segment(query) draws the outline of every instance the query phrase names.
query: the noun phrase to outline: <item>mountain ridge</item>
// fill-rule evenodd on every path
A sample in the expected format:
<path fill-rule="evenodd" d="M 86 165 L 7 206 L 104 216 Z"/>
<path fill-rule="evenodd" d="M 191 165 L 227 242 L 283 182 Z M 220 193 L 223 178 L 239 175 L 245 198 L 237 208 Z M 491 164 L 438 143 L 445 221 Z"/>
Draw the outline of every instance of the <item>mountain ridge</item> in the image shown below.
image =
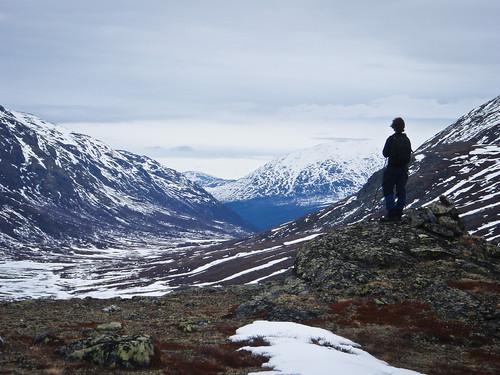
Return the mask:
<path fill-rule="evenodd" d="M 127 152 L 114 150 L 105 144 L 85 135 L 70 132 L 62 127 L 42 120 L 32 115 L 6 110 L 2 107 L 0 114 L 1 129 L 0 180 L 1 201 L 0 232 L 3 245 L 10 247 L 24 245 L 51 247 L 94 246 L 129 246 L 152 243 L 158 246 L 192 240 L 212 238 L 227 239 L 247 235 L 252 232 L 242 228 L 246 223 L 207 192 L 176 171 L 164 167 L 154 160 Z"/>

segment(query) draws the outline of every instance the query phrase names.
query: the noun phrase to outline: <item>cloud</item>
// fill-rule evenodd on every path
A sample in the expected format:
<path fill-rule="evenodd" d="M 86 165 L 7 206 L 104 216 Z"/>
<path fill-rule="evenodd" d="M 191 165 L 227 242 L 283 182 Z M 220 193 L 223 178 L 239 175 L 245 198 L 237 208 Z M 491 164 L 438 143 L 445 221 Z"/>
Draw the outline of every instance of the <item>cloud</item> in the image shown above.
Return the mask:
<path fill-rule="evenodd" d="M 314 137 L 314 139 L 324 142 L 336 142 L 340 143 L 349 142 L 361 142 L 370 141 L 370 139 L 368 138 L 351 138 L 331 137 Z"/>
<path fill-rule="evenodd" d="M 468 108 L 470 109 L 492 98 L 466 98 L 453 102 L 440 103 L 435 99 L 427 99 L 413 98 L 407 95 L 394 95 L 388 97 L 376 98 L 367 103 L 362 103 L 350 105 L 333 104 L 329 105 L 306 104 L 302 104 L 291 107 L 284 107 L 279 110 L 278 115 L 287 118 L 299 118 L 305 120 L 328 121 L 334 119 L 367 118 L 375 119 L 380 118 L 390 118 L 401 116 L 417 119 L 453 119 L 464 114 L 464 110 Z"/>
<path fill-rule="evenodd" d="M 192 147 L 184 145 L 185 146 L 179 146 L 171 148 L 170 147 L 170 151 L 179 152 L 184 152 L 182 153 L 188 152 L 192 152 L 195 150 Z"/>
<path fill-rule="evenodd" d="M 114 146 L 121 145 L 132 151 L 143 152 L 159 156 L 177 156 L 188 153 L 195 154 L 201 157 L 237 157 L 262 154 L 269 155 L 278 155 L 298 149 L 316 145 L 320 141 L 343 141 L 347 139 L 371 139 L 378 142 L 385 137 L 392 119 L 402 115 L 418 142 L 426 140 L 458 118 L 485 101 L 473 99 L 446 103 L 440 103 L 435 100 L 413 98 L 402 95 L 375 99 L 367 103 L 348 105 L 330 105 L 302 104 L 280 108 L 274 112 L 262 110 L 258 105 L 243 104 L 239 106 L 230 106 L 226 109 L 219 105 L 213 106 L 193 107 L 191 112 L 188 107 L 179 111 L 178 115 L 160 120 L 149 120 L 125 122 L 95 123 L 64 123 L 72 130 L 89 134 Z"/>
<path fill-rule="evenodd" d="M 182 2 L 154 0 L 141 3 L 129 0 L 117 2 L 90 0 L 84 2 L 22 0 L 2 3 L 0 13 L 0 43 L 2 50 L 0 85 L 0 104 L 15 110 L 26 111 L 96 137 L 117 148 L 166 157 L 195 156 L 199 158 L 258 158 L 262 155 L 271 156 L 314 145 L 319 141 L 341 141 L 345 139 L 372 139 L 377 142 L 384 137 L 392 117 L 402 116 L 417 143 L 428 138 L 471 109 L 498 94 L 500 81 L 500 27 L 497 19 L 500 3 L 492 0 L 399 2 L 362 0 L 354 2 L 334 1 L 253 1 L 249 2 L 188 0 Z"/>
<path fill-rule="evenodd" d="M 498 64 L 500 53 L 497 48 L 500 36 L 495 17 L 499 7 L 495 2 L 481 0 L 479 5 L 447 1 L 435 2 L 402 3 L 363 1 L 353 3 L 308 1 L 241 2 L 221 1 L 214 4 L 201 1 L 171 2 L 149 1 L 145 4 L 127 1 L 119 3 L 90 1 L 85 5 L 52 0 L 42 6 L 35 2 L 13 2 L 6 6 L 11 17 L 2 24 L 0 32 L 3 51 L 1 85 L 9 89 L 9 103 L 34 106 L 80 106 L 81 111 L 73 113 L 77 121 L 87 121 L 92 114 L 124 118 L 123 112 L 134 119 L 143 119 L 146 113 L 159 113 L 164 104 L 179 103 L 203 104 L 251 102 L 276 108 L 303 103 L 314 103 L 319 105 L 359 103 L 400 93 L 415 97 L 455 100 L 463 96 L 490 96 L 493 89 L 484 90 L 499 79 Z"/>

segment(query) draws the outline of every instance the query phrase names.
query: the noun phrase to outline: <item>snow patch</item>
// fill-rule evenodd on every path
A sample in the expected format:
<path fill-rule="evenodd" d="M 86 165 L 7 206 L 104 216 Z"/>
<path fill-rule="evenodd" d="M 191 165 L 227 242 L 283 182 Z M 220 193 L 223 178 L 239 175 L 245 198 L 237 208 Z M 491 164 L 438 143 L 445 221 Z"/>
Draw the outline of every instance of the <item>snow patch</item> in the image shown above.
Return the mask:
<path fill-rule="evenodd" d="M 308 326 L 296 323 L 282 322 L 254 321 L 256 322 L 240 328 L 229 338 L 234 342 L 240 342 L 260 338 L 267 342 L 271 345 L 258 347 L 246 346 L 241 349 L 249 351 L 256 355 L 261 355 L 271 358 L 264 366 L 273 370 L 248 374 L 291 375 L 343 375 L 347 374 L 366 375 L 416 375 L 420 373 L 409 370 L 392 367 L 385 362 L 377 359 L 368 353 L 360 349 L 360 345 L 350 340 L 323 329 Z"/>

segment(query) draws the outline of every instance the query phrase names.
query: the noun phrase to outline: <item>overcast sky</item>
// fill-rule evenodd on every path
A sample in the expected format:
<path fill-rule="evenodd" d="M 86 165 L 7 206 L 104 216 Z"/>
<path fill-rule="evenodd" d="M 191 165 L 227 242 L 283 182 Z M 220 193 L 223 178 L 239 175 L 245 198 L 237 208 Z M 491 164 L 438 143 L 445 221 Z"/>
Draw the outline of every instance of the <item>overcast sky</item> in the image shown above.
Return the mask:
<path fill-rule="evenodd" d="M 381 144 L 391 133 L 389 126 L 394 117 L 401 116 L 406 120 L 408 133 L 415 147 L 477 106 L 500 94 L 500 0 L 355 0 L 305 1 L 115 0 L 0 0 L 0 104 L 9 109 L 32 113 L 44 119 L 93 136 L 116 148 L 148 155 L 179 171 L 198 170 L 226 178 L 242 177 L 275 156 L 321 143 L 357 139 L 370 139 Z"/>

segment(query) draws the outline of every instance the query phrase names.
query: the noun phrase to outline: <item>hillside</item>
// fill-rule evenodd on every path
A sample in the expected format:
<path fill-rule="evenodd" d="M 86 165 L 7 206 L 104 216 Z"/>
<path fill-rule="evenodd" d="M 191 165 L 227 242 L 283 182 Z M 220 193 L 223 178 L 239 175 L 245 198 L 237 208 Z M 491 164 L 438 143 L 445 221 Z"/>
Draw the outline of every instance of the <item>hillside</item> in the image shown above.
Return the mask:
<path fill-rule="evenodd" d="M 186 242 L 225 240 L 247 236 L 252 232 L 244 228 L 247 224 L 243 220 L 200 187 L 172 169 L 165 168 L 151 159 L 126 152 L 114 150 L 101 142 L 81 134 L 72 133 L 61 127 L 42 120 L 32 115 L 7 110 L 0 106 L 0 245 L 3 250 L 16 249 L 3 255 L 22 257 L 20 250 L 32 248 L 42 249 L 83 248 L 165 246 Z"/>

